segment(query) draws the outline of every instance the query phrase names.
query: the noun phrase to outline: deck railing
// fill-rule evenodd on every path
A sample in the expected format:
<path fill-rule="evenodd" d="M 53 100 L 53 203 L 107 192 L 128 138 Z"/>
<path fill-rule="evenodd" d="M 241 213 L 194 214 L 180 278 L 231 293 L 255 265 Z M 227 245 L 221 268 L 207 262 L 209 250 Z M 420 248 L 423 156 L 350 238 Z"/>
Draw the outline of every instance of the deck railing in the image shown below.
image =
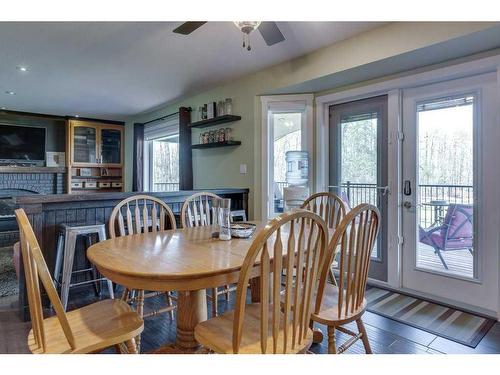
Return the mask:
<path fill-rule="evenodd" d="M 422 227 L 427 228 L 439 222 L 446 211 L 447 204 L 473 204 L 473 186 L 469 185 L 422 184 L 418 186 L 420 199 L 419 212 L 419 223 Z M 377 188 L 377 184 L 347 182 L 340 185 L 340 193 L 344 193 L 351 207 L 355 206 L 362 203 L 378 204 L 378 195 L 383 191 Z M 283 192 L 283 187 L 287 186 L 287 182 L 275 182 L 282 196 Z"/>
<path fill-rule="evenodd" d="M 177 191 L 179 190 L 179 183 L 177 182 L 157 182 L 153 183 L 153 191 L 158 192 Z"/>

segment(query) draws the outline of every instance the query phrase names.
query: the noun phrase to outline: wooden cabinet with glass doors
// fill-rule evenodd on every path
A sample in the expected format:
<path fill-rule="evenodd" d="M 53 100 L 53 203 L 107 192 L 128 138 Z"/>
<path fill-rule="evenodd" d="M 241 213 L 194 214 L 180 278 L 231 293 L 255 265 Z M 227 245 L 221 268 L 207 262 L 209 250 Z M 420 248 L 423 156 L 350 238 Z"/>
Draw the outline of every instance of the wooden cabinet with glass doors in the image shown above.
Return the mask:
<path fill-rule="evenodd" d="M 123 160 L 124 126 L 120 125 L 101 123 L 91 121 L 69 120 L 67 132 L 67 151 L 68 177 L 68 193 L 111 192 L 123 191 Z"/>

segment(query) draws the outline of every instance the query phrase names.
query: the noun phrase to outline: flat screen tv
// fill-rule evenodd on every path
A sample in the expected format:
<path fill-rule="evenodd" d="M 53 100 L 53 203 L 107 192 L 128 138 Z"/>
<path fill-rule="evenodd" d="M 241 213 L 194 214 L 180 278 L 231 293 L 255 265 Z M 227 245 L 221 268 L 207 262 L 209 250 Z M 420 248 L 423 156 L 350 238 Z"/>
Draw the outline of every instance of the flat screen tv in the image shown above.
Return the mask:
<path fill-rule="evenodd" d="M 46 128 L 19 126 L 0 124 L 0 161 L 14 161 L 28 163 L 39 163 L 45 161 Z"/>

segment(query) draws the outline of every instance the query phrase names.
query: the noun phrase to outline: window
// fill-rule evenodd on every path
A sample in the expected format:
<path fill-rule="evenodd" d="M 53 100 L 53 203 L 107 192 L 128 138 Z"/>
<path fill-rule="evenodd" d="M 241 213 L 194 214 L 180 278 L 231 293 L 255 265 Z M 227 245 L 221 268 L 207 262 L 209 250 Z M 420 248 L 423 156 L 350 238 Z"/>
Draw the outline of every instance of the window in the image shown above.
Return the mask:
<path fill-rule="evenodd" d="M 144 167 L 145 190 L 157 192 L 170 191 L 175 191 L 179 190 L 179 124 L 178 115 L 174 115 L 145 125 L 144 133 L 145 145 L 145 169 Z"/>
<path fill-rule="evenodd" d="M 310 156 L 312 137 L 310 133 L 312 126 L 308 125 L 308 121 L 312 121 L 312 95 L 285 95 L 283 96 L 270 96 L 262 98 L 263 108 L 263 156 L 263 198 L 262 217 L 267 218 L 272 217 L 284 211 L 285 207 L 283 196 L 285 188 L 289 185 L 286 178 L 287 170 L 286 155 L 288 151 L 309 151 Z M 309 183 L 305 185 L 311 192 L 311 174 L 309 169 Z M 310 159 L 308 164 L 312 165 Z"/>

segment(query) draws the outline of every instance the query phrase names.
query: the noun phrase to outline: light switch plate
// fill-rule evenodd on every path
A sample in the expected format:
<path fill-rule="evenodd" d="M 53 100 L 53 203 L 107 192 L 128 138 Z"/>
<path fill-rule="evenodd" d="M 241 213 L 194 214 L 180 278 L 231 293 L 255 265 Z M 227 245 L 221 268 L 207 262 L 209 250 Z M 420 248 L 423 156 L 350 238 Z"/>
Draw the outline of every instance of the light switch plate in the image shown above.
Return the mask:
<path fill-rule="evenodd" d="M 240 164 L 240 174 L 247 174 L 247 165 L 245 164 Z"/>

